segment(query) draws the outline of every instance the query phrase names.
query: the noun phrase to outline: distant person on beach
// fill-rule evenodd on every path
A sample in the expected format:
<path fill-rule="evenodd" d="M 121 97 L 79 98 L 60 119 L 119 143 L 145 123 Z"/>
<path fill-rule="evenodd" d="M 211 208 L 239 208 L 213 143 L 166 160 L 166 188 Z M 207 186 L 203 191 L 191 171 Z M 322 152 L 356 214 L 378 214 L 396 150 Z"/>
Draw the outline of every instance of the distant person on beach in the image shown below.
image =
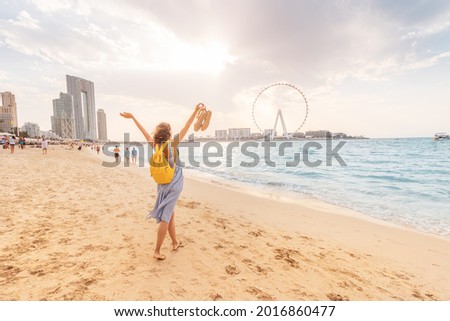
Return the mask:
<path fill-rule="evenodd" d="M 128 167 L 129 167 L 130 161 L 130 152 L 128 147 L 126 147 L 124 154 L 125 162 L 125 166 Z"/>
<path fill-rule="evenodd" d="M 11 136 L 9 140 L 10 152 L 12 154 L 14 153 L 15 141 L 15 136 Z"/>
<path fill-rule="evenodd" d="M 119 163 L 119 156 L 120 150 L 117 145 L 116 145 L 114 150 L 113 150 L 116 162 L 117 163 Z"/>
<path fill-rule="evenodd" d="M 43 137 L 41 143 L 41 144 L 43 155 L 47 154 L 48 146 L 48 141 L 44 138 L 46 137 Z"/>
<path fill-rule="evenodd" d="M 98 155 L 100 151 L 100 147 L 98 144 L 96 148 L 97 153 Z"/>
<path fill-rule="evenodd" d="M 25 142 L 25 138 L 21 137 L 19 139 L 19 147 L 20 149 L 24 149 Z"/>
<path fill-rule="evenodd" d="M 78 150 L 81 151 L 82 147 L 82 143 L 79 143 Z"/>
<path fill-rule="evenodd" d="M 183 188 L 183 175 L 181 163 L 178 157 L 178 146 L 185 136 L 190 128 L 198 112 L 204 108 L 204 104 L 198 104 L 189 119 L 179 133 L 172 138 L 172 130 L 170 124 L 164 122 L 157 124 L 153 138 L 131 113 L 124 112 L 120 114 L 122 117 L 133 120 L 148 142 L 153 148 L 157 147 L 158 149 L 165 143 L 164 153 L 165 154 L 172 169 L 175 165 L 175 173 L 171 182 L 167 184 L 158 184 L 156 202 L 152 211 L 147 215 L 147 219 L 151 217 L 155 218 L 159 225 L 157 234 L 156 246 L 152 257 L 159 260 L 163 260 L 167 257 L 159 252 L 168 231 L 172 242 L 172 250 L 175 251 L 182 246 L 182 242 L 177 240 L 175 227 L 174 210 L 177 201 Z"/>
<path fill-rule="evenodd" d="M 136 164 L 137 151 L 135 147 L 134 146 L 131 152 L 132 160 L 132 164 Z"/>

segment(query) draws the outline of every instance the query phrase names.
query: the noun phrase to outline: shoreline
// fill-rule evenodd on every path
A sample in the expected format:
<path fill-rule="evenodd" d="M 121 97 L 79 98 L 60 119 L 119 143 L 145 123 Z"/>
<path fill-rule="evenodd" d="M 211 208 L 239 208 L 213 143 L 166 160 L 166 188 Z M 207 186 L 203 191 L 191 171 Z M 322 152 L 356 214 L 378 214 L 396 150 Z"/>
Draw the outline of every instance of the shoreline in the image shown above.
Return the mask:
<path fill-rule="evenodd" d="M 251 189 L 252 193 L 256 189 L 264 194 L 283 194 L 290 193 L 289 198 L 314 199 L 348 209 L 387 223 L 435 235 L 446 238 L 450 238 L 450 223 L 447 216 L 445 194 L 448 189 L 445 185 L 439 184 L 440 180 L 432 173 L 429 178 L 423 175 L 424 168 L 417 169 L 417 176 L 412 168 L 392 174 L 379 168 L 369 169 L 367 173 L 360 170 L 365 168 L 363 164 L 356 162 L 355 170 L 345 173 L 330 174 L 333 177 L 327 177 L 328 168 L 305 170 L 299 168 L 298 173 L 282 172 L 281 177 L 277 177 L 277 172 L 267 169 L 268 176 L 266 176 L 264 167 L 248 171 L 238 168 L 234 169 L 235 163 L 229 168 L 225 168 L 223 163 L 218 169 L 205 168 L 202 163 L 201 168 L 192 168 L 188 165 L 188 171 L 202 180 L 201 176 L 213 177 L 210 181 L 218 181 L 226 185 L 235 185 L 239 188 Z M 182 152 L 182 159 L 187 161 L 187 154 Z M 432 179 L 435 183 L 434 188 L 428 184 Z M 378 202 L 379 197 L 386 198 L 384 202 Z M 298 192 L 286 192 L 293 189 Z M 415 192 L 417 192 L 418 198 L 414 198 Z M 422 178 L 424 186 L 420 185 Z M 145 166 L 148 166 L 148 162 L 144 162 Z M 347 184 L 350 191 L 346 191 Z M 372 189 L 370 183 L 374 184 Z"/>
<path fill-rule="evenodd" d="M 208 300 L 292 300 L 296 301 L 319 300 L 450 300 L 450 242 L 427 234 L 391 227 L 360 219 L 347 210 L 324 203 L 295 204 L 248 194 L 242 191 L 192 179 L 187 172 L 183 192 L 175 210 L 177 233 L 185 245 L 176 252 L 170 251 L 170 238 L 166 239 L 162 249 L 167 259 L 161 262 L 152 259 L 157 224 L 152 220 L 144 220 L 156 197 L 156 185 L 149 176 L 147 168 L 129 167 L 108 168 L 100 166 L 101 158 L 90 150 L 70 151 L 58 146 L 52 146 L 44 157 L 39 149 L 18 151 L 13 155 L 0 152 L 1 168 L 8 186 L 1 212 L 5 225 L 0 227 L 0 300 Z"/>
<path fill-rule="evenodd" d="M 345 231 L 345 225 L 355 223 L 367 229 L 367 232 L 372 229 L 380 230 L 387 229 L 394 234 L 408 235 L 408 237 L 431 238 L 448 245 L 450 251 L 450 238 L 443 236 L 419 230 L 412 227 L 405 226 L 375 218 L 363 213 L 344 207 L 313 198 L 302 198 L 300 201 L 290 197 L 280 196 L 276 191 L 272 193 L 259 190 L 241 189 L 236 185 L 219 183 L 219 186 L 207 180 L 196 177 L 184 175 L 188 185 L 196 186 L 194 190 L 199 189 L 224 189 L 233 195 L 235 199 L 241 198 L 244 199 L 252 198 L 252 201 L 264 203 L 259 208 L 271 208 L 279 204 L 286 211 L 285 216 L 281 215 L 274 219 L 266 215 L 262 215 L 258 216 L 258 212 L 250 211 L 253 220 L 261 219 L 262 224 L 268 224 L 286 230 L 298 231 L 298 226 L 290 223 L 298 218 L 288 213 L 292 209 L 302 210 L 317 215 L 314 217 L 308 216 L 307 219 L 312 221 L 319 218 L 324 222 L 331 220 L 337 220 L 341 223 L 332 222 L 336 226 L 340 225 Z M 341 232 L 330 233 L 331 229 L 326 229 L 326 233 L 321 233 L 319 229 L 312 228 L 310 224 L 308 231 L 321 237 L 329 237 L 337 235 Z M 191 194 L 187 192 L 190 198 L 199 197 L 203 202 L 208 202 L 208 197 L 201 197 L 195 193 Z M 218 192 L 214 191 L 213 195 L 221 195 L 227 192 Z M 217 198 L 209 202 L 216 203 L 222 203 Z M 237 207 L 231 207 L 234 211 Z M 362 234 L 368 235 L 364 231 Z"/>
<path fill-rule="evenodd" d="M 409 231 L 438 238 L 443 240 L 450 241 L 450 236 L 434 233 L 418 228 L 413 225 L 408 225 L 397 222 L 374 217 L 363 212 L 341 205 L 337 204 L 309 195 L 298 192 L 287 191 L 267 188 L 261 185 L 252 185 L 249 183 L 228 179 L 212 174 L 188 169 L 188 174 L 184 177 L 207 184 L 217 184 L 227 189 L 234 191 L 240 191 L 249 195 L 261 198 L 267 198 L 276 201 L 319 209 L 328 210 L 332 210 L 340 215 L 349 216 L 376 224 Z"/>

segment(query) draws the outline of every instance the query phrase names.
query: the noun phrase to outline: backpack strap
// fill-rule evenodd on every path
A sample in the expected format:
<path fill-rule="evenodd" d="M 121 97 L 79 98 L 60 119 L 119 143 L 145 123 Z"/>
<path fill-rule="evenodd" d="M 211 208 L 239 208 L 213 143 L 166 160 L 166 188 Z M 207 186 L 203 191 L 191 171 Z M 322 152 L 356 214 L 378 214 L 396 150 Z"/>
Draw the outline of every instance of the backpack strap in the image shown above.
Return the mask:
<path fill-rule="evenodd" d="M 162 144 L 157 144 L 153 145 L 155 146 L 154 148 L 155 152 L 159 151 L 160 149 L 164 149 L 167 145 L 169 143 L 169 139 L 168 141 L 166 141 Z"/>
<path fill-rule="evenodd" d="M 169 154 L 167 158 L 168 161 L 170 157 L 173 154 L 171 146 L 170 139 L 161 144 L 155 144 L 154 147 L 155 145 L 154 149 L 155 153 L 159 151 L 160 150 L 162 150 L 164 156 L 167 156 L 165 155 L 164 154 L 164 150 L 167 145 L 168 145 L 168 150 Z"/>

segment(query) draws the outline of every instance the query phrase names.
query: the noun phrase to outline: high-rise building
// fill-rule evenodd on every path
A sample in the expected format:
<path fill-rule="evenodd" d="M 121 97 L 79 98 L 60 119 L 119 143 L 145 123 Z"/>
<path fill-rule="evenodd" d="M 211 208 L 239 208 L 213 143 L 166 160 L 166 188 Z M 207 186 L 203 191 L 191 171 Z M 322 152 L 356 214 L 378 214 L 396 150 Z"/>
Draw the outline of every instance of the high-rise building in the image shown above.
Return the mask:
<path fill-rule="evenodd" d="M 8 132 L 13 133 L 17 132 L 18 123 L 17 114 L 17 108 L 15 99 L 15 95 L 10 92 L 0 92 L 1 97 L 0 116 L 0 132 Z"/>
<path fill-rule="evenodd" d="M 90 81 L 74 76 L 66 75 L 67 89 L 68 94 L 72 95 L 74 108 L 75 129 L 76 139 L 84 139 L 97 140 L 97 129 L 95 99 L 94 83 Z"/>
<path fill-rule="evenodd" d="M 98 109 L 97 111 L 98 131 L 98 140 L 106 141 L 107 139 L 107 128 L 106 115 L 103 109 Z"/>
<path fill-rule="evenodd" d="M 22 127 L 21 131 L 27 132 L 29 138 L 37 138 L 41 136 L 40 126 L 36 123 L 26 122 Z"/>
<path fill-rule="evenodd" d="M 60 98 L 53 100 L 53 115 L 51 118 L 52 132 L 58 136 L 64 139 L 73 139 L 76 137 L 75 130 L 74 108 L 73 101 L 73 97 L 69 94 L 60 92 Z"/>

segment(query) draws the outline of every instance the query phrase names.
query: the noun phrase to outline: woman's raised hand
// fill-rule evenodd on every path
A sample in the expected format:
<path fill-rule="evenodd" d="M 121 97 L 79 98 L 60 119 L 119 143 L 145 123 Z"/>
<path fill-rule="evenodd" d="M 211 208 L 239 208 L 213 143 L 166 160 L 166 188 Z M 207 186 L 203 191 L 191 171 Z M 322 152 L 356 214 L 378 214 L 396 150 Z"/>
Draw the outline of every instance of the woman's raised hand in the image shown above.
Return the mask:
<path fill-rule="evenodd" d="M 125 118 L 133 118 L 133 115 L 132 114 L 127 112 L 122 112 L 124 113 L 120 113 L 120 117 L 121 116 Z"/>
<path fill-rule="evenodd" d="M 205 105 L 202 103 L 198 103 L 195 108 L 196 113 L 197 112 L 202 109 L 206 109 Z"/>

